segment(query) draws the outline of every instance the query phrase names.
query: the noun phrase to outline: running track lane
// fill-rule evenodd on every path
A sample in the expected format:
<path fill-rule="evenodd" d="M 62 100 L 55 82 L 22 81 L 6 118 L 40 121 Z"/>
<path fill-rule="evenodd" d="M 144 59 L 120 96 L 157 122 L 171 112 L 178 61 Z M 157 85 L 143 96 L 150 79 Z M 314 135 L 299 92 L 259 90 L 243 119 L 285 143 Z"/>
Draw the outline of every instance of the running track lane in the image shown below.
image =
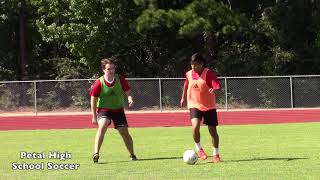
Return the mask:
<path fill-rule="evenodd" d="M 257 124 L 289 123 L 316 122 L 320 122 L 320 109 L 309 109 L 307 110 L 279 110 L 235 111 L 218 111 L 219 125 L 234 125 Z M 0 116 L 0 130 L 23 130 L 46 129 L 71 129 L 94 128 L 97 126 L 91 124 L 91 115 L 43 115 L 39 116 Z M 189 116 L 188 112 L 164 112 L 160 113 L 128 113 L 127 116 L 128 122 L 130 127 L 165 127 L 188 126 L 190 125 Z"/>

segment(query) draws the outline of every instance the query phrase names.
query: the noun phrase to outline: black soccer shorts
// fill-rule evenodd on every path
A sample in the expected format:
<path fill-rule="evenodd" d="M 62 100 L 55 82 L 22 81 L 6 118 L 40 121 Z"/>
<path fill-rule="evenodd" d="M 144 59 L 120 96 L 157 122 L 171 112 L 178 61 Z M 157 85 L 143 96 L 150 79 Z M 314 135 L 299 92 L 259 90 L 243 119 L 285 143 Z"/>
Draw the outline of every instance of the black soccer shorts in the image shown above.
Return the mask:
<path fill-rule="evenodd" d="M 207 111 L 201 111 L 196 108 L 190 108 L 190 118 L 197 118 L 201 120 L 203 119 L 203 124 L 205 124 L 209 126 L 218 126 L 218 121 L 216 109 L 212 109 Z"/>

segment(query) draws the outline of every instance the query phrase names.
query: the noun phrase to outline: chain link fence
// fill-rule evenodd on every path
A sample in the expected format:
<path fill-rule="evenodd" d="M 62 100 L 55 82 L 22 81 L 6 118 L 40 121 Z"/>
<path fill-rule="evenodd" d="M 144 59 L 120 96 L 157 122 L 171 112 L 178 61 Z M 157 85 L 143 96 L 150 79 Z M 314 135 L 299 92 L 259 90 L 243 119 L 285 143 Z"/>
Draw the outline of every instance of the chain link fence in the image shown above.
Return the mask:
<path fill-rule="evenodd" d="M 217 105 L 219 109 L 250 109 L 299 108 L 316 108 L 320 107 L 320 76 L 316 75 L 312 76 L 285 76 L 251 77 L 219 77 L 222 87 L 218 93 L 217 98 Z M 45 112 L 90 112 L 90 88 L 96 79 L 77 79 L 75 80 L 59 80 L 15 81 L 4 81 L 0 82 L 0 113 L 21 112 L 30 112 L 34 113 Z M 157 111 L 180 110 L 186 110 L 179 105 L 184 82 L 184 78 L 127 78 L 132 91 L 134 99 L 134 107 L 130 108 L 130 111 Z"/>

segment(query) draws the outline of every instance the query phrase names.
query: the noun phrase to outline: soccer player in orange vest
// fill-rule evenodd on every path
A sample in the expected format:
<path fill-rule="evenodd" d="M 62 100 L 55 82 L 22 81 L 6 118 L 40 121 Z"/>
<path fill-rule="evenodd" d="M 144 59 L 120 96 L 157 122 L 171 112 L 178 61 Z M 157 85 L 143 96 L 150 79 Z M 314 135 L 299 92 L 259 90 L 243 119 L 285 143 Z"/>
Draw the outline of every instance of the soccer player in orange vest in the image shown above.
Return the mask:
<path fill-rule="evenodd" d="M 220 159 L 218 150 L 219 144 L 219 136 L 216 128 L 218 124 L 216 108 L 216 91 L 220 89 L 221 85 L 215 73 L 207 68 L 205 68 L 205 60 L 201 54 L 196 53 L 191 56 L 191 70 L 186 73 L 186 78 L 183 89 L 182 96 L 180 103 L 181 106 L 184 106 L 187 100 L 187 106 L 190 111 L 193 137 L 198 154 L 201 159 L 206 160 L 208 156 L 206 154 L 201 145 L 200 140 L 200 124 L 203 118 L 203 123 L 208 126 L 208 129 L 212 139 L 213 149 L 213 156 L 212 160 L 214 164 L 220 162 Z"/>
<path fill-rule="evenodd" d="M 131 95 L 131 91 L 127 81 L 124 77 L 115 73 L 116 64 L 116 60 L 113 58 L 106 58 L 101 60 L 101 65 L 104 75 L 95 81 L 90 94 L 91 96 L 92 123 L 98 125 L 98 130 L 96 134 L 93 159 L 94 163 L 97 163 L 99 159 L 99 153 L 101 145 L 108 127 L 111 123 L 112 120 L 114 124 L 114 128 L 118 130 L 130 154 L 130 160 L 135 160 L 137 159 L 134 153 L 133 141 L 131 136 L 129 133 L 127 120 L 123 109 L 124 105 L 124 94 L 127 95 L 129 107 L 133 106 L 133 99 Z"/>

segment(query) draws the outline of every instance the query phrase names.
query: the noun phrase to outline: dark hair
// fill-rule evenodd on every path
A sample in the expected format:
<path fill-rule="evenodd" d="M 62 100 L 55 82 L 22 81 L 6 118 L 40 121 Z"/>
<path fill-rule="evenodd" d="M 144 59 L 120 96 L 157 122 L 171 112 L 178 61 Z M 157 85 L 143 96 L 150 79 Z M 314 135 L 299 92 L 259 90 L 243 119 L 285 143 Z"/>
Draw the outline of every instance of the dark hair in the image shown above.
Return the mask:
<path fill-rule="evenodd" d="M 191 62 L 189 63 L 193 64 L 197 62 L 198 63 L 202 64 L 204 66 L 206 62 L 205 58 L 199 53 L 196 53 L 192 55 L 191 58 Z"/>
<path fill-rule="evenodd" d="M 112 57 L 108 58 L 103 58 L 101 61 L 101 67 L 104 71 L 105 68 L 105 65 L 108 64 L 114 64 L 116 67 L 117 59 L 115 57 Z"/>

